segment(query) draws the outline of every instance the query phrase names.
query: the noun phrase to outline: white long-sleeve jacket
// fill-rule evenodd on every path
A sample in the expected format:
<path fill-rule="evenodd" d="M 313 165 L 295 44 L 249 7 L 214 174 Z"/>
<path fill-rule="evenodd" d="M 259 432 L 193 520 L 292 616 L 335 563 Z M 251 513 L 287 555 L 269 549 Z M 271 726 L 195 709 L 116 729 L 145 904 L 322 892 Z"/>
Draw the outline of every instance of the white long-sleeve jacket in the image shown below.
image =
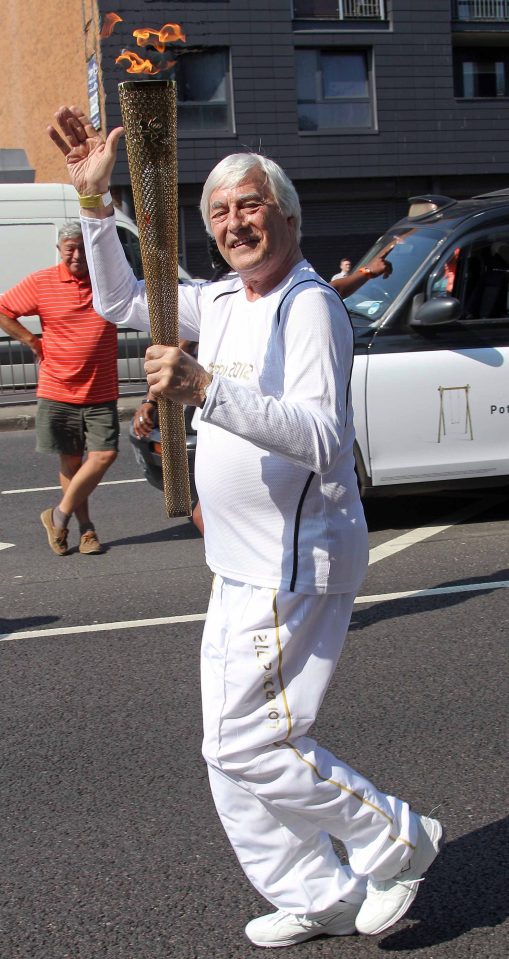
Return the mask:
<path fill-rule="evenodd" d="M 345 307 L 334 290 L 303 259 L 271 293 L 251 302 L 246 298 L 241 280 L 234 276 L 220 282 L 179 286 L 179 323 L 182 338 L 199 341 L 198 361 L 215 376 L 204 407 L 196 416 L 198 433 L 195 474 L 205 525 L 206 558 L 211 570 L 226 577 L 257 586 L 288 589 L 303 593 L 346 592 L 357 590 L 365 574 L 367 557 L 367 533 L 354 470 L 353 450 L 354 432 L 349 386 L 352 362 L 352 330 Z M 134 278 L 116 234 L 114 217 L 103 220 L 83 218 L 83 229 L 94 294 L 94 308 L 106 319 L 120 326 L 150 330 L 144 284 Z"/>

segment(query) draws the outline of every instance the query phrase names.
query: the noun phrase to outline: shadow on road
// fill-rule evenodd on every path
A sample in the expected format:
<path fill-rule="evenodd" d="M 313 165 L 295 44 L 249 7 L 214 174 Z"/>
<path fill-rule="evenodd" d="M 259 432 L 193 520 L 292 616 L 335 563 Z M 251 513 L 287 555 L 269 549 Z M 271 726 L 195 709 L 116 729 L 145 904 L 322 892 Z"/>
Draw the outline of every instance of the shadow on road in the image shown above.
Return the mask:
<path fill-rule="evenodd" d="M 411 613 L 422 613 L 427 611 L 449 607 L 463 603 L 472 597 L 496 591 L 490 588 L 490 582 L 496 583 L 509 580 L 509 569 L 503 569 L 492 574 L 484 580 L 487 586 L 476 590 L 457 590 L 459 592 L 419 596 L 417 595 L 380 602 L 374 602 L 365 609 L 355 605 L 349 629 L 352 632 L 383 621 L 401 616 L 407 616 Z M 436 584 L 435 589 L 454 587 L 464 587 L 470 583 L 475 584 L 479 583 L 479 577 L 473 577 L 464 579 Z"/>
<path fill-rule="evenodd" d="M 153 531 L 147 533 L 124 537 L 115 540 L 111 540 L 104 544 L 105 548 L 109 550 L 118 546 L 138 544 L 157 543 L 183 540 L 200 539 L 201 535 L 191 521 L 185 521 L 177 525 Z"/>
<path fill-rule="evenodd" d="M 364 508 L 369 531 L 403 530 L 438 522 L 440 517 L 447 519 L 459 509 L 473 505 L 478 501 L 481 507 L 479 513 L 471 518 L 462 521 L 461 526 L 488 522 L 506 517 L 509 503 L 509 487 L 496 487 L 482 492 L 457 490 L 438 494 L 419 494 L 378 497 L 364 501 Z"/>
<path fill-rule="evenodd" d="M 429 948 L 455 939 L 471 930 L 500 925 L 508 916 L 507 879 L 506 873 L 509 849 L 509 817 L 477 830 L 448 843 L 432 868 L 429 880 L 425 880 L 409 915 L 412 925 L 381 940 L 378 944 L 380 949 L 387 951 L 402 951 Z"/>
<path fill-rule="evenodd" d="M 11 619 L 0 617 L 0 637 L 13 632 L 45 625 L 58 621 L 61 617 L 49 615 L 37 617 L 29 616 Z"/>

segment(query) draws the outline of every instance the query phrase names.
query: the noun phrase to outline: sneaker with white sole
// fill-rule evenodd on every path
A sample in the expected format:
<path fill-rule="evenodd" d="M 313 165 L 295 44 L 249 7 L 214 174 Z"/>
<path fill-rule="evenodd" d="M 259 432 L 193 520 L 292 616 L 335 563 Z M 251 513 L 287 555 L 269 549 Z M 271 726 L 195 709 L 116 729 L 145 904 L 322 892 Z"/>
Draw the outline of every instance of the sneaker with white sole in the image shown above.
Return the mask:
<path fill-rule="evenodd" d="M 416 846 L 411 858 L 397 875 L 386 881 L 377 881 L 368 879 L 366 897 L 356 918 L 356 928 L 361 934 L 375 935 L 384 931 L 398 921 L 407 911 L 416 895 L 424 874 L 436 857 L 442 847 L 445 837 L 443 828 L 438 821 L 422 816 L 417 816 L 418 826 L 418 834 Z"/>
<path fill-rule="evenodd" d="M 331 909 L 312 915 L 297 915 L 281 910 L 255 919 L 248 923 L 245 929 L 246 935 L 254 945 L 264 947 L 279 947 L 290 946 L 321 935 L 333 936 L 350 935 L 356 932 L 355 919 L 361 905 L 341 901 Z"/>

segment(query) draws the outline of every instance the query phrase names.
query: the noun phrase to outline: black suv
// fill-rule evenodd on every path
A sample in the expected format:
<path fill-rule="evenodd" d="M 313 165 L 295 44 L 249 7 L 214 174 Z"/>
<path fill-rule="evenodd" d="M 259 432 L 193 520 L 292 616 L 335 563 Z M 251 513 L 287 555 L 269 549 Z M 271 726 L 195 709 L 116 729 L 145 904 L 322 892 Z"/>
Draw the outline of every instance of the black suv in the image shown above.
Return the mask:
<path fill-rule="evenodd" d="M 345 300 L 355 329 L 356 347 L 352 385 L 357 444 L 356 451 L 358 472 L 364 494 L 422 488 L 436 489 L 509 483 L 509 190 L 458 201 L 447 197 L 429 196 L 412 198 L 408 216 L 394 225 L 361 260 L 361 266 L 389 244 L 394 244 L 389 258 L 394 270 L 388 279 L 372 279 Z"/>

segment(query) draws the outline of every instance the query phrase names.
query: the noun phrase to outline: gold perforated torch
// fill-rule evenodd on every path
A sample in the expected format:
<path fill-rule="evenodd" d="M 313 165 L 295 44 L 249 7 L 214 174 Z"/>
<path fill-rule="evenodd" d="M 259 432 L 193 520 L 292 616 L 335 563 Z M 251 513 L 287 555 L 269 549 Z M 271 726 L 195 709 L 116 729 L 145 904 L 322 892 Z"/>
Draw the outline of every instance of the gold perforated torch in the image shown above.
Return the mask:
<path fill-rule="evenodd" d="M 145 279 L 152 340 L 156 344 L 178 346 L 178 198 L 176 108 L 176 85 L 174 81 L 142 80 L 119 83 L 119 94 Z M 161 397 L 158 404 L 165 505 L 169 517 L 191 515 L 191 502 L 183 406 Z"/>

